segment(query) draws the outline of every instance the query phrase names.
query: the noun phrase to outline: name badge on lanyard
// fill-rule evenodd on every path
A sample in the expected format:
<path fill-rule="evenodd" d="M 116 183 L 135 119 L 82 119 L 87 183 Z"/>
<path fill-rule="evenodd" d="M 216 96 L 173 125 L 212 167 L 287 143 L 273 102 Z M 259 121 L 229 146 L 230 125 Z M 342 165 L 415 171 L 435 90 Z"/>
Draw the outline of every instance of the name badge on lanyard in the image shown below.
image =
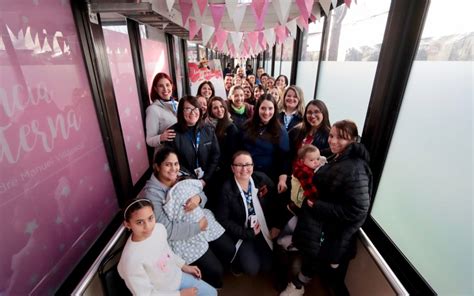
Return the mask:
<path fill-rule="evenodd" d="M 199 165 L 199 157 L 198 150 L 199 152 L 200 139 L 201 131 L 198 131 L 196 135 L 195 143 L 194 141 L 191 141 L 194 149 L 195 150 L 196 168 L 194 171 L 198 179 L 199 179 L 203 178 L 204 174 L 204 172 L 200 166 Z"/>

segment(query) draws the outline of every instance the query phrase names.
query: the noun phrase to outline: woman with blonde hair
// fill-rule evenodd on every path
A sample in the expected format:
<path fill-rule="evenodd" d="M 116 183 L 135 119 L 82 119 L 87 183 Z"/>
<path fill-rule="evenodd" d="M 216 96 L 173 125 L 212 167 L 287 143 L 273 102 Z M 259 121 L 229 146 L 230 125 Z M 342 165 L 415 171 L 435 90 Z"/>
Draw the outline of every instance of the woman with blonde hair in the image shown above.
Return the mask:
<path fill-rule="evenodd" d="M 253 106 L 245 102 L 244 89 L 239 85 L 235 85 L 230 89 L 229 93 L 228 106 L 228 110 L 233 121 L 238 128 L 241 130 L 246 120 L 252 117 L 253 113 Z"/>
<path fill-rule="evenodd" d="M 268 88 L 267 93 L 272 95 L 272 96 L 276 102 L 278 107 L 278 110 L 281 110 L 282 106 L 282 94 L 281 90 L 275 87 L 270 89 L 269 90 Z"/>
<path fill-rule="evenodd" d="M 302 90 L 298 86 L 292 85 L 287 88 L 284 93 L 283 98 L 281 102 L 281 110 L 279 118 L 281 123 L 283 124 L 287 131 L 288 131 L 294 127 L 298 124 L 303 121 L 304 107 L 304 98 Z"/>

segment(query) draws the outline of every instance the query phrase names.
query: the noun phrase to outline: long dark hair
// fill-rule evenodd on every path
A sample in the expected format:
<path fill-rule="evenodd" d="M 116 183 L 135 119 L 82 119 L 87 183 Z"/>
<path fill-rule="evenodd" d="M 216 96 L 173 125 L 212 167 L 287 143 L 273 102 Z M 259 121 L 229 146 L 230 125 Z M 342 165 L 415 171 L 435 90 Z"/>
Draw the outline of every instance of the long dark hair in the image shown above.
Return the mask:
<path fill-rule="evenodd" d="M 196 96 L 204 96 L 201 93 L 202 88 L 207 84 L 211 89 L 212 93 L 210 97 L 212 97 L 211 98 L 215 96 L 215 89 L 211 81 L 204 81 L 199 85 Z"/>
<path fill-rule="evenodd" d="M 303 117 L 303 122 L 300 123 L 294 128 L 299 130 L 299 131 L 296 137 L 296 142 L 299 143 L 310 133 L 313 128 L 307 119 L 307 114 L 309 106 L 314 106 L 318 108 L 321 112 L 323 116 L 323 119 L 317 131 L 321 130 L 328 134 L 331 128 L 328 111 L 327 107 L 324 102 L 318 99 L 314 99 L 309 102 L 306 106 Z"/>
<path fill-rule="evenodd" d="M 250 86 L 245 86 L 244 88 L 243 86 L 244 94 L 244 102 L 251 104 L 254 104 L 255 102 L 254 92 L 252 87 Z M 245 98 L 245 89 L 249 89 L 250 90 L 250 94 L 251 94 L 250 98 L 246 99 Z"/>
<path fill-rule="evenodd" d="M 209 101 L 208 106 L 207 112 L 208 114 L 208 118 L 217 119 L 217 123 L 215 130 L 215 133 L 218 139 L 222 138 L 228 126 L 232 124 L 228 110 L 227 105 L 223 98 L 217 96 L 215 97 L 211 97 Z M 214 102 L 217 101 L 221 103 L 225 111 L 224 112 L 224 116 L 222 119 L 218 119 L 212 114 L 212 103 Z"/>
<path fill-rule="evenodd" d="M 265 94 L 260 97 L 257 101 L 254 111 L 253 117 L 245 123 L 245 128 L 247 129 L 251 139 L 254 141 L 259 137 L 263 127 L 265 131 L 262 135 L 262 137 L 266 138 L 274 144 L 280 143 L 279 142 L 282 128 L 279 120 L 278 119 L 278 107 L 276 102 L 271 94 Z M 259 113 L 259 109 L 264 101 L 269 101 L 273 104 L 274 112 L 273 116 L 265 127 L 262 122 Z"/>
<path fill-rule="evenodd" d="M 281 77 L 283 77 L 285 81 L 285 86 L 286 88 L 289 84 L 289 81 L 287 76 L 282 74 L 283 75 L 279 75 L 275 80 L 275 84 L 276 86 L 276 81 Z"/>
<path fill-rule="evenodd" d="M 152 102 L 157 101 L 155 100 L 161 99 L 158 94 L 155 88 L 155 87 L 159 80 L 160 80 L 163 78 L 167 79 L 171 84 L 172 86 L 172 90 L 174 90 L 174 86 L 173 82 L 168 74 L 161 72 L 157 74 L 156 74 L 153 80 L 150 91 L 150 98 Z"/>
<path fill-rule="evenodd" d="M 179 102 L 178 106 L 177 115 L 177 131 L 182 132 L 186 132 L 189 128 L 186 121 L 184 117 L 184 103 L 187 102 L 199 110 L 199 118 L 195 126 L 199 129 L 202 125 L 202 111 L 200 108 L 197 98 L 193 96 L 184 96 Z"/>

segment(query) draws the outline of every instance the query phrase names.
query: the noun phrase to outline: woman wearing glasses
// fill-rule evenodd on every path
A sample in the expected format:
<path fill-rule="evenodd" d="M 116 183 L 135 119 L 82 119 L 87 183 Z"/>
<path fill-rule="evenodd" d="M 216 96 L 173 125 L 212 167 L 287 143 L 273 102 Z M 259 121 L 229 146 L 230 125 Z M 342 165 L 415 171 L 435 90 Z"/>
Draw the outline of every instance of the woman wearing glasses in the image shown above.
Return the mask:
<path fill-rule="evenodd" d="M 201 180 L 204 186 L 208 183 L 217 167 L 219 159 L 220 153 L 219 145 L 213 128 L 203 122 L 200 106 L 196 98 L 192 96 L 185 96 L 180 101 L 178 106 L 177 123 L 170 128 L 176 131 L 174 141 L 168 142 L 167 145 L 175 149 L 179 159 L 182 173 Z"/>
<path fill-rule="evenodd" d="M 268 271 L 271 267 L 273 243 L 270 233 L 272 225 L 271 216 L 273 204 L 274 188 L 273 182 L 264 174 L 259 172 L 254 172 L 254 164 L 251 155 L 246 151 L 238 151 L 233 155 L 231 167 L 233 174 L 222 186 L 221 196 L 216 213 L 216 217 L 221 224 L 226 230 L 226 234 L 232 238 L 236 245 L 236 253 L 232 261 L 232 266 L 250 275 L 255 275 L 261 271 Z"/>
<path fill-rule="evenodd" d="M 329 149 L 328 139 L 330 128 L 331 128 L 329 118 L 328 109 L 323 101 L 316 99 L 309 102 L 306 106 L 302 122 L 289 131 L 290 145 L 290 151 L 291 159 L 294 159 L 299 148 L 305 145 L 310 144 L 314 145 L 320 150 L 322 155 L 326 155 L 330 154 Z"/>

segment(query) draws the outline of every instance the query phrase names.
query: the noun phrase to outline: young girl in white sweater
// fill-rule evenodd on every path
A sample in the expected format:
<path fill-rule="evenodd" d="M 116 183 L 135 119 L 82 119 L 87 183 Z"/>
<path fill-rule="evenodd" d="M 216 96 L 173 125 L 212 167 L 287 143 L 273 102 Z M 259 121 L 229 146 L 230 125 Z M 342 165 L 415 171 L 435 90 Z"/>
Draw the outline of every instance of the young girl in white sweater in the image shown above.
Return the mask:
<path fill-rule="evenodd" d="M 165 227 L 161 224 L 156 224 L 153 209 L 153 204 L 148 199 L 138 198 L 130 201 L 124 211 L 124 225 L 133 232 L 128 239 L 122 253 L 120 261 L 118 265 L 118 271 L 133 295 L 161 295 L 165 296 L 217 295 L 217 291 L 211 286 L 201 279 L 201 273 L 198 267 L 184 264 L 184 260 L 174 254 L 167 242 L 167 235 Z"/>

